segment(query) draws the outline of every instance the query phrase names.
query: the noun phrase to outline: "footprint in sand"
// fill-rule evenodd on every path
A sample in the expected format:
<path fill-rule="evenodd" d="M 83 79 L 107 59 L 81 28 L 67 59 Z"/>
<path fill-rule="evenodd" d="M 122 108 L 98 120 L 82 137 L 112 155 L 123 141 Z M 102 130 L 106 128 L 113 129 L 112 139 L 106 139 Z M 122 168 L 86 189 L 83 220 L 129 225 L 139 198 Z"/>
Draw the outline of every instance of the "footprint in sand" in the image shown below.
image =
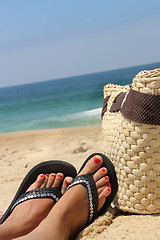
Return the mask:
<path fill-rule="evenodd" d="M 74 148 L 73 153 L 76 154 L 74 153 L 79 153 L 88 151 L 88 149 L 89 149 L 87 144 L 83 142 L 79 144 L 78 147 Z"/>

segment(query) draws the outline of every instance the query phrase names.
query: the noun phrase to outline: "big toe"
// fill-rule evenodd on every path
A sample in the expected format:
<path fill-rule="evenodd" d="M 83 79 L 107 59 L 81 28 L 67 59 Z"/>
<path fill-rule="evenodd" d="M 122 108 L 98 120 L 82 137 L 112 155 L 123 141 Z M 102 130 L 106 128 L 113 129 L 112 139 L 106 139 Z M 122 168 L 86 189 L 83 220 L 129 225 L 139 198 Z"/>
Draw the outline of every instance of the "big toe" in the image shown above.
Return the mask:
<path fill-rule="evenodd" d="M 40 174 L 39 176 L 38 174 L 36 181 L 26 190 L 28 191 L 39 188 L 44 184 L 45 180 L 45 175 L 44 174 Z"/>
<path fill-rule="evenodd" d="M 94 156 L 87 161 L 85 166 L 84 167 L 80 172 L 78 175 L 86 174 L 89 173 L 93 173 L 97 171 L 100 167 L 102 165 L 103 161 L 102 157 L 98 155 L 96 155 Z"/>

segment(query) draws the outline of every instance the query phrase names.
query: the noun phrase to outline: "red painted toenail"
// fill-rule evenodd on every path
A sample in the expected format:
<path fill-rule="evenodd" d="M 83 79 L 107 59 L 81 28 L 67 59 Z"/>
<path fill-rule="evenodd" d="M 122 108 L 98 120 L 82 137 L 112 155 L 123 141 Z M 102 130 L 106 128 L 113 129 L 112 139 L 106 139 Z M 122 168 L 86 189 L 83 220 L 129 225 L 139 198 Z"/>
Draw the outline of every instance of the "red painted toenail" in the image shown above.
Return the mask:
<path fill-rule="evenodd" d="M 109 177 L 107 176 L 104 177 L 108 180 L 109 180 Z"/>
<path fill-rule="evenodd" d="M 68 185 L 70 183 L 65 179 L 66 184 Z"/>
<path fill-rule="evenodd" d="M 44 174 L 41 174 L 40 177 L 44 177 Z"/>
<path fill-rule="evenodd" d="M 59 174 L 57 175 L 62 178 L 63 178 L 63 175 Z"/>
<path fill-rule="evenodd" d="M 51 174 L 52 177 L 56 177 L 56 174 Z"/>
<path fill-rule="evenodd" d="M 105 172 L 106 172 L 106 169 L 102 168 L 102 171 Z"/>
<path fill-rule="evenodd" d="M 108 185 L 106 186 L 111 187 L 111 184 L 109 183 L 106 184 Z"/>
<path fill-rule="evenodd" d="M 106 190 L 110 192 L 112 190 L 110 188 L 106 188 L 108 189 Z"/>
<path fill-rule="evenodd" d="M 49 177 L 49 174 L 46 174 L 47 177 Z"/>
<path fill-rule="evenodd" d="M 95 163 L 99 163 L 100 161 L 101 160 L 96 157 L 94 157 L 93 160 Z"/>

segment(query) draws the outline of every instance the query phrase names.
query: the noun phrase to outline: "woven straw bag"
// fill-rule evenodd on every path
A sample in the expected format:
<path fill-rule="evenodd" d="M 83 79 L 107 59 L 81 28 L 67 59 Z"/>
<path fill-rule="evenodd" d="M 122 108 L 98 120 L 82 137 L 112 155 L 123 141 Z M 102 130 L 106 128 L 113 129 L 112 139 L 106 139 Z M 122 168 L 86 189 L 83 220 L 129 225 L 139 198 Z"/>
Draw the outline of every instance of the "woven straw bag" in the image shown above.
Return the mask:
<path fill-rule="evenodd" d="M 109 84 L 104 87 L 104 100 L 102 114 L 102 131 L 105 154 L 111 159 L 115 167 L 117 175 L 119 188 L 116 203 L 119 209 L 126 212 L 139 213 L 143 214 L 160 213 L 160 68 L 152 70 L 139 72 L 133 80 L 131 86 L 124 86 Z"/>

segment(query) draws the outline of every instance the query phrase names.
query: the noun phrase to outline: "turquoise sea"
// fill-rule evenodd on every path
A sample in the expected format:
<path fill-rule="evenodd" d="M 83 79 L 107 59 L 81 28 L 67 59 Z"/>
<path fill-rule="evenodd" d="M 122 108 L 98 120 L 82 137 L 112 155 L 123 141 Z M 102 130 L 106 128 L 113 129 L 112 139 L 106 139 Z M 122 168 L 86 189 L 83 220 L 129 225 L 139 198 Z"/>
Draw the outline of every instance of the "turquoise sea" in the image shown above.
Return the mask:
<path fill-rule="evenodd" d="M 106 84 L 111 83 L 123 85 L 130 84 L 134 76 L 141 70 L 149 70 L 160 66 L 160 62 L 151 64 L 121 69 L 102 72 L 67 78 L 52 80 L 29 84 L 0 88 L 0 133 L 41 129 L 60 128 L 69 127 L 93 125 L 101 124 L 101 118 L 100 118 L 103 99 L 103 88 Z"/>

